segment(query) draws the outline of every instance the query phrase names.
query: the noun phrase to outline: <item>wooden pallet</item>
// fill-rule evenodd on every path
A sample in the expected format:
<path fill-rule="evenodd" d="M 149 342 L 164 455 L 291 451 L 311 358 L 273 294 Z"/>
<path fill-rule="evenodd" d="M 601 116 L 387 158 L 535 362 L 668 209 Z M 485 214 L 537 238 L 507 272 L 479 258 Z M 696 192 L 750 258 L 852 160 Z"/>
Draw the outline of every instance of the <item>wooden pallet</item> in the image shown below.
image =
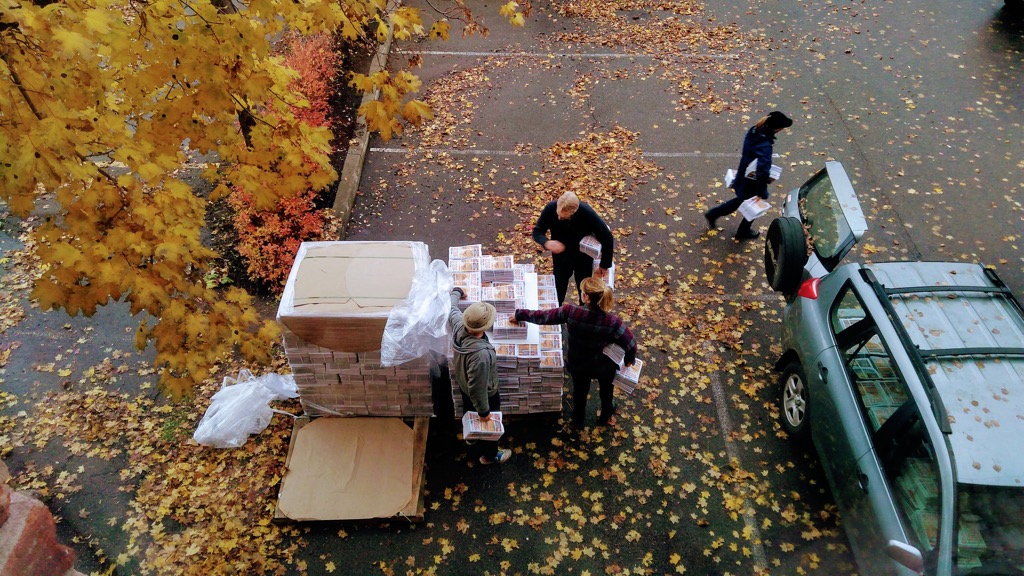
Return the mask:
<path fill-rule="evenodd" d="M 413 467 L 409 502 L 405 507 L 389 518 L 366 518 L 366 520 L 399 519 L 411 522 L 421 522 L 424 518 L 424 472 L 426 448 L 430 417 L 424 416 L 412 417 L 413 439 L 412 463 Z M 290 440 L 286 463 L 285 478 L 290 467 L 298 433 L 301 429 L 313 421 L 308 415 L 296 419 Z M 299 521 L 289 517 L 283 513 L 278 503 L 275 507 L 274 521 L 280 523 Z M 281 491 L 285 485 L 283 477 L 279 491 L 279 502 Z M 330 517 L 316 520 L 317 521 L 331 521 Z M 351 517 L 344 520 L 359 520 Z"/>

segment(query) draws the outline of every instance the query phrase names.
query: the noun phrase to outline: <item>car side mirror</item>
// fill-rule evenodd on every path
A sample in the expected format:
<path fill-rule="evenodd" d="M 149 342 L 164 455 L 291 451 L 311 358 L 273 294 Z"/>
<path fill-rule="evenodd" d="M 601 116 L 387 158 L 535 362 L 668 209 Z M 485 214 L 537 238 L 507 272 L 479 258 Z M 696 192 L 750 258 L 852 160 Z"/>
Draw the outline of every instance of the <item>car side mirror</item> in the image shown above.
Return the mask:
<path fill-rule="evenodd" d="M 906 543 L 895 540 L 890 540 L 885 548 L 885 552 L 888 557 L 903 566 L 920 574 L 924 569 L 924 560 L 921 551 L 917 548 Z"/>

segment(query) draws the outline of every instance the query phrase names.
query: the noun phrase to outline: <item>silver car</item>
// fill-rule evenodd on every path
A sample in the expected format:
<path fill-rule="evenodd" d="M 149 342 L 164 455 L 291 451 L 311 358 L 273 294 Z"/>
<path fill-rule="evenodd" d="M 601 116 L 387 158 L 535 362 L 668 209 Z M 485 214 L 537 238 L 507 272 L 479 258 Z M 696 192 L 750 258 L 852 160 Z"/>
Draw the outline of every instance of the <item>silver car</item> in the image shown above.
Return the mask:
<path fill-rule="evenodd" d="M 766 235 L 765 270 L 772 288 L 785 295 L 778 395 L 782 426 L 791 437 L 813 440 L 862 574 L 872 576 L 888 574 L 969 575 L 1024 575 L 1024 451 L 1020 443 L 1024 438 L 1024 308 L 993 270 L 977 264 L 942 262 L 901 262 L 839 265 L 867 228 L 865 218 L 842 164 L 829 161 L 819 173 L 786 197 L 782 216 L 773 220 Z"/>

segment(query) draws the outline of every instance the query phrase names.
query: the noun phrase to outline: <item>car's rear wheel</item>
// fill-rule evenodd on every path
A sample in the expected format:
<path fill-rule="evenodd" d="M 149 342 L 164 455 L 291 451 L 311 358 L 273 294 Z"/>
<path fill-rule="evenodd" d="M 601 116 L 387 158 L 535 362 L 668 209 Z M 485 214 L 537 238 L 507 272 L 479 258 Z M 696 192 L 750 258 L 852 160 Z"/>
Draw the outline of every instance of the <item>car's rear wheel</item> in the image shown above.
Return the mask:
<path fill-rule="evenodd" d="M 807 260 L 807 251 L 805 237 L 801 221 L 792 217 L 780 217 L 773 220 L 768 229 L 766 236 L 764 255 L 764 262 L 766 278 L 773 290 L 784 293 L 792 293 L 797 289 L 802 278 L 802 272 Z"/>
<path fill-rule="evenodd" d="M 795 361 L 788 364 L 783 371 L 780 381 L 780 401 L 781 419 L 783 428 L 792 438 L 805 441 L 809 434 L 809 412 L 808 391 L 804 372 L 799 362 Z"/>

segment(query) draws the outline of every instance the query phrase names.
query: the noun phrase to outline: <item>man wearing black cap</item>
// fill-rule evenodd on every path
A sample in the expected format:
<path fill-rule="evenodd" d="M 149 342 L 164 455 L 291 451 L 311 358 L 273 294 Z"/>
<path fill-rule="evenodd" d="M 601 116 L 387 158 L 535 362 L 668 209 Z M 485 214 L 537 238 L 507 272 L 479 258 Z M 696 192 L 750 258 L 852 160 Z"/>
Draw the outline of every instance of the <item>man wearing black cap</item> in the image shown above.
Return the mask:
<path fill-rule="evenodd" d="M 772 164 L 773 144 L 777 133 L 792 125 L 793 121 L 780 111 L 773 111 L 759 121 L 746 132 L 737 174 L 731 186 L 735 193 L 735 197 L 707 211 L 704 215 L 708 223 L 709 229 L 716 229 L 716 220 L 720 217 L 728 215 L 736 211 L 743 202 L 749 198 L 756 196 L 767 199 L 769 195 L 768 184 L 772 181 L 770 170 Z M 751 229 L 752 221 L 743 218 L 737 230 L 735 237 L 740 240 L 758 238 L 759 232 Z M 753 160 L 757 160 L 756 168 L 753 177 L 745 177 L 748 166 Z"/>

